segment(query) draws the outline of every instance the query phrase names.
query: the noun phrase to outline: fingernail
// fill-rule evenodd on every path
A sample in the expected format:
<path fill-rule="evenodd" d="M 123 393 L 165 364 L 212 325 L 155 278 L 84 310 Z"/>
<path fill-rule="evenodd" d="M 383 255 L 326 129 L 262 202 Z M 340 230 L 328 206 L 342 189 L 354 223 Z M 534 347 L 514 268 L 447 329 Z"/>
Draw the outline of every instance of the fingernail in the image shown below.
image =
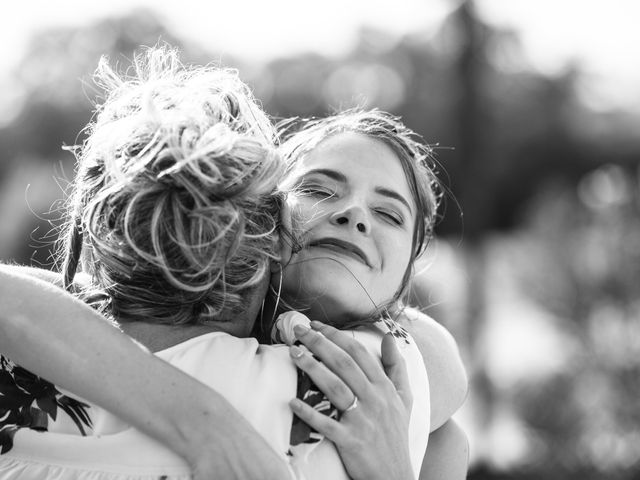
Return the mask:
<path fill-rule="evenodd" d="M 317 330 L 325 326 L 325 324 L 321 322 L 314 320 L 310 322 L 311 327 L 315 330 Z"/>
<path fill-rule="evenodd" d="M 311 330 L 307 327 L 302 325 L 295 325 L 293 330 L 297 337 L 298 336 L 302 336 L 308 333 Z"/>
<path fill-rule="evenodd" d="M 300 410 L 302 407 L 304 403 L 304 402 L 299 399 L 295 398 L 296 399 L 292 399 L 289 403 L 290 407 L 294 410 Z"/>
<path fill-rule="evenodd" d="M 294 345 L 290 347 L 290 354 L 294 359 L 298 359 L 300 358 L 304 355 L 304 351 L 299 347 Z"/>

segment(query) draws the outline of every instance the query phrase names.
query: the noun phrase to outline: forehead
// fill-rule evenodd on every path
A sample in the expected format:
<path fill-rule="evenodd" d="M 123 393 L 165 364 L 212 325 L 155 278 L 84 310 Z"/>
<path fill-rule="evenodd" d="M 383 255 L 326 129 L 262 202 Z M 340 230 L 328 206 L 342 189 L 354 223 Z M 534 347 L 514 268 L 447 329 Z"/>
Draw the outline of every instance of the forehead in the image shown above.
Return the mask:
<path fill-rule="evenodd" d="M 299 160 L 294 170 L 294 177 L 299 178 L 317 170 L 326 169 L 337 171 L 345 175 L 350 182 L 367 183 L 373 183 L 377 186 L 392 188 L 407 197 L 409 201 L 413 202 L 406 176 L 398 155 L 386 144 L 382 141 L 360 133 L 350 132 L 345 132 L 333 135 L 322 141 Z"/>

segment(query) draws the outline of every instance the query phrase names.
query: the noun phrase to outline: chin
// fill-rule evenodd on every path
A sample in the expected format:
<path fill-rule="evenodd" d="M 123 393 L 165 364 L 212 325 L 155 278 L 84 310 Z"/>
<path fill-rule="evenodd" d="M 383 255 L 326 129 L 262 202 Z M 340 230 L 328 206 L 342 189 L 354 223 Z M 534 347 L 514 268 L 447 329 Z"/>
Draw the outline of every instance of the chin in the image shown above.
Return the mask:
<path fill-rule="evenodd" d="M 366 295 L 351 296 L 348 302 L 344 303 L 344 292 L 352 289 L 352 286 L 341 288 L 341 284 L 335 283 L 329 286 L 325 283 L 321 288 L 310 289 L 307 285 L 303 296 L 300 291 L 295 303 L 305 308 L 302 311 L 313 320 L 320 321 L 339 328 L 349 325 L 368 317 L 374 308 Z"/>
<path fill-rule="evenodd" d="M 350 322 L 367 316 L 375 309 L 375 305 L 367 294 L 366 287 L 358 281 L 357 269 L 348 267 L 333 260 L 317 259 L 310 261 L 305 259 L 299 263 L 288 267 L 284 276 L 282 294 L 284 300 L 309 316 L 313 319 L 338 326 L 346 320 Z M 351 292 L 347 296 L 345 292 Z"/>

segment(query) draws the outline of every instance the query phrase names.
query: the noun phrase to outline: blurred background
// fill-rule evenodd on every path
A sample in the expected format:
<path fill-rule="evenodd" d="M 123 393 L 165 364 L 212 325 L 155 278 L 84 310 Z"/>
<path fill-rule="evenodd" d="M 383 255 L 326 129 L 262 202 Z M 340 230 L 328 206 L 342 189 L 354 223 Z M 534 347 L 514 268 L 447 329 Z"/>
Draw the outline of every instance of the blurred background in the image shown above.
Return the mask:
<path fill-rule="evenodd" d="M 137 47 L 165 41 L 182 48 L 185 61 L 237 67 L 272 117 L 323 115 L 336 109 L 355 105 L 376 106 L 394 113 L 436 147 L 443 180 L 448 190 L 436 236 L 414 284 L 414 301 L 451 330 L 457 340 L 471 379 L 471 391 L 465 406 L 456 416 L 469 435 L 471 448 L 470 479 L 640 479 L 640 189 L 640 4 L 632 0 L 425 0 L 304 2 L 289 0 L 223 2 L 114 0 L 107 2 L 14 2 L 0 33 L 0 260 L 51 267 L 51 241 L 61 214 L 59 201 L 74 173 L 74 159 L 60 147 L 80 143 L 97 91 L 90 78 L 102 53 L 125 66 Z"/>

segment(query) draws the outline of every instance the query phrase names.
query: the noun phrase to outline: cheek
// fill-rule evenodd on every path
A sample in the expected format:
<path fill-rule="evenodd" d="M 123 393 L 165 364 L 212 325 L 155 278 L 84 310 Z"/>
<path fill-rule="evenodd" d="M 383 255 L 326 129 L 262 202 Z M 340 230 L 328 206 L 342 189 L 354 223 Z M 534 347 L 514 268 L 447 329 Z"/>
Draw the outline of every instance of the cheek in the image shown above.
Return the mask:
<path fill-rule="evenodd" d="M 282 229 L 280 237 L 281 241 L 281 257 L 285 264 L 290 260 L 293 254 L 297 253 L 301 247 L 304 235 L 312 229 L 314 218 L 317 218 L 312 207 L 307 204 L 308 202 L 301 201 L 298 197 L 290 196 L 284 203 L 281 213 L 281 221 Z"/>
<path fill-rule="evenodd" d="M 389 240 L 385 245 L 385 267 L 383 270 L 383 288 L 386 288 L 387 297 L 391 298 L 401 289 L 411 258 L 412 239 L 407 239 L 403 235 Z"/>
<path fill-rule="evenodd" d="M 292 231 L 291 210 L 287 202 L 285 202 L 280 213 L 280 220 L 281 226 L 279 234 L 280 246 L 280 256 L 282 264 L 287 264 L 292 255 L 292 245 L 293 241 L 292 236 Z"/>
<path fill-rule="evenodd" d="M 300 197 L 293 197 L 287 204 L 288 221 L 290 226 L 290 231 L 299 237 L 309 232 L 321 221 L 324 216 L 325 210 L 319 201 L 310 198 Z"/>
<path fill-rule="evenodd" d="M 296 304 L 298 297 L 304 289 L 302 279 L 314 278 L 317 276 L 308 272 L 316 266 L 312 263 L 301 261 L 305 255 L 305 251 L 301 249 L 304 242 L 304 236 L 313 230 L 314 224 L 309 214 L 309 207 L 297 197 L 290 196 L 282 207 L 281 218 L 283 230 L 280 236 L 281 242 L 282 264 L 284 268 L 282 282 L 282 296 L 289 302 Z M 276 281 L 271 283 L 277 289 Z"/>

